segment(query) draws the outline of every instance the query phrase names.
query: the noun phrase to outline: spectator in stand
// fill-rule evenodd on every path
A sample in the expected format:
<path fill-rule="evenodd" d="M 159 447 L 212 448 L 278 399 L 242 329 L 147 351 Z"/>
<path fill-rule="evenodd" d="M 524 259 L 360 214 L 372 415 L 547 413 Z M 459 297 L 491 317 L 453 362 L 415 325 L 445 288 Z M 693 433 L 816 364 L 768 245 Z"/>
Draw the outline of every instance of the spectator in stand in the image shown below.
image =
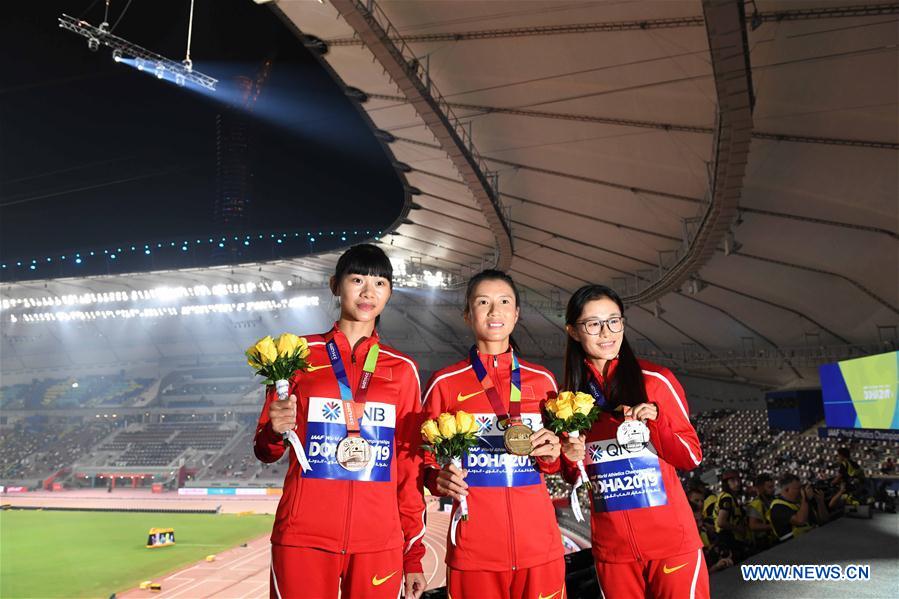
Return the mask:
<path fill-rule="evenodd" d="M 721 474 L 722 491 L 718 496 L 714 514 L 715 528 L 720 543 L 730 549 L 734 557 L 741 559 L 747 552 L 748 533 L 746 521 L 746 513 L 740 500 L 743 491 L 740 475 L 736 470 L 727 470 Z"/>
<path fill-rule="evenodd" d="M 761 473 L 754 479 L 754 488 L 756 496 L 747 505 L 747 522 L 751 537 L 752 547 L 757 551 L 764 550 L 776 544 L 777 540 L 770 523 L 769 515 L 771 504 L 774 498 L 774 481 L 772 475 L 765 473 Z"/>
<path fill-rule="evenodd" d="M 886 460 L 882 464 L 880 469 L 882 474 L 891 474 L 895 472 L 896 466 L 894 460 L 888 456 Z"/>

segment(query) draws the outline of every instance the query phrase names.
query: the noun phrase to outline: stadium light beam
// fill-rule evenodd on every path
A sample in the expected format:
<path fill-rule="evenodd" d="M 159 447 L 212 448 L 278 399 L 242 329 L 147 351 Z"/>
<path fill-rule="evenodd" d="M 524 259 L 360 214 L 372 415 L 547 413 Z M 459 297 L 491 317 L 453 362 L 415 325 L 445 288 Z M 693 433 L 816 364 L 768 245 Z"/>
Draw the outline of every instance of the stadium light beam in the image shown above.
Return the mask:
<path fill-rule="evenodd" d="M 155 74 L 162 79 L 165 72 L 172 74 L 175 82 L 180 85 L 191 83 L 201 88 L 211 91 L 215 91 L 218 80 L 193 69 L 193 64 L 189 61 L 179 62 L 165 57 L 115 35 L 104 28 L 94 26 L 86 21 L 64 14 L 58 19 L 59 27 L 87 38 L 89 48 L 94 52 L 102 45 L 113 49 L 113 58 L 116 62 L 133 63 L 139 71 L 144 71 L 146 63 L 155 64 Z"/>

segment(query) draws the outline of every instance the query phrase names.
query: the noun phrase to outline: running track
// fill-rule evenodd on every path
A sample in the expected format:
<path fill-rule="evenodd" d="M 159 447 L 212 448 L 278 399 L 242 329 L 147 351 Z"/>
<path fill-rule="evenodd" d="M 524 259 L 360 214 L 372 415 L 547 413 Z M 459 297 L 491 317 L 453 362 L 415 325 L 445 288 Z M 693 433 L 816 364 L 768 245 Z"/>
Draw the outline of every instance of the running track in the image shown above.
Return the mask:
<path fill-rule="evenodd" d="M 201 561 L 194 565 L 153 580 L 163 586 L 160 592 L 136 589 L 130 590 L 116 596 L 125 599 L 170 598 L 193 599 L 217 598 L 224 599 L 262 599 L 268 597 L 270 558 L 270 545 L 268 535 L 252 540 L 246 547 L 237 547 L 216 555 L 215 562 Z M 430 503 L 428 514 L 428 525 L 424 540 L 426 552 L 423 562 L 423 569 L 428 582 L 428 588 L 437 588 L 445 585 L 445 572 L 444 563 L 449 514 L 434 511 L 435 503 Z"/>

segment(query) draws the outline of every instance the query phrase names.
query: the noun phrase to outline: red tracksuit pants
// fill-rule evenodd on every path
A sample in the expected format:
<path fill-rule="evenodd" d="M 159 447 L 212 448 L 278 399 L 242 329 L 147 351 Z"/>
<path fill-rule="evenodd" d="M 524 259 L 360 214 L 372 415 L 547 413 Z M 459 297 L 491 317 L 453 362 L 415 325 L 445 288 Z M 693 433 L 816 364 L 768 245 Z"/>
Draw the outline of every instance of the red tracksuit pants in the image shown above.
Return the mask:
<path fill-rule="evenodd" d="M 402 548 L 372 553 L 346 554 L 334 553 L 312 548 L 272 545 L 272 560 L 270 576 L 270 599 L 337 599 L 339 593 L 342 598 L 363 599 L 397 599 L 404 580 Z"/>
<path fill-rule="evenodd" d="M 563 558 L 537 566 L 510 571 L 472 571 L 447 568 L 447 581 L 448 599 L 566 599 L 565 582 L 565 563 Z"/>
<path fill-rule="evenodd" d="M 694 552 L 646 562 L 637 561 L 622 563 L 596 562 L 596 569 L 602 597 L 606 599 L 709 599 L 709 576 L 701 548 Z"/>

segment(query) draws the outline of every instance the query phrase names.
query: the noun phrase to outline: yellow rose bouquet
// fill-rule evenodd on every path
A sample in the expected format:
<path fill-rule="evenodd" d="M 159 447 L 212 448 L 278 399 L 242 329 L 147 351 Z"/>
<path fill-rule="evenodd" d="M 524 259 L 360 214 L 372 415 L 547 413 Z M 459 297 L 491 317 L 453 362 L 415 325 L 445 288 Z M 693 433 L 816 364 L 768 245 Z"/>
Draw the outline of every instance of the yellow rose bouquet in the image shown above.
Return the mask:
<path fill-rule="evenodd" d="M 254 370 L 256 375 L 264 377 L 263 384 L 274 385 L 279 401 L 287 400 L 289 392 L 289 380 L 298 370 L 305 371 L 308 367 L 307 359 L 310 352 L 306 339 L 290 333 L 284 333 L 275 339 L 268 335 L 259 340 L 245 352 L 248 364 Z M 293 447 L 297 458 L 304 471 L 311 469 L 302 446 L 295 432 L 291 430 L 283 434 L 285 443 L 290 443 Z"/>
<path fill-rule="evenodd" d="M 544 405 L 545 411 L 549 417 L 547 427 L 557 434 L 564 432 L 571 438 L 578 438 L 581 431 L 589 430 L 599 415 L 599 409 L 595 404 L 594 396 L 581 392 L 561 391 L 557 398 L 549 400 Z M 577 491 L 582 485 L 590 489 L 590 484 L 583 460 L 578 460 L 577 465 L 580 473 L 571 493 L 571 507 L 577 521 L 583 521 L 583 517 L 577 497 Z"/>
<path fill-rule="evenodd" d="M 307 358 L 310 352 L 306 339 L 289 333 L 284 333 L 274 340 L 270 335 L 259 340 L 245 352 L 249 366 L 253 368 L 256 374 L 264 377 L 263 384 L 275 386 L 280 400 L 286 399 L 289 386 L 288 381 L 297 370 L 306 370 L 308 366 Z"/>
<path fill-rule="evenodd" d="M 426 450 L 432 452 L 441 466 L 451 463 L 461 469 L 462 465 L 461 458 L 471 447 L 476 446 L 479 442 L 477 435 L 478 427 L 472 415 L 464 411 L 460 410 L 454 414 L 448 413 L 441 413 L 436 419 L 428 419 L 421 425 L 421 435 L 426 442 L 422 447 Z M 468 507 L 466 497 L 461 497 L 459 509 L 456 513 L 460 519 L 468 520 Z M 451 537 L 454 543 L 455 524 L 459 521 L 454 517 L 454 523 L 451 532 Z"/>

